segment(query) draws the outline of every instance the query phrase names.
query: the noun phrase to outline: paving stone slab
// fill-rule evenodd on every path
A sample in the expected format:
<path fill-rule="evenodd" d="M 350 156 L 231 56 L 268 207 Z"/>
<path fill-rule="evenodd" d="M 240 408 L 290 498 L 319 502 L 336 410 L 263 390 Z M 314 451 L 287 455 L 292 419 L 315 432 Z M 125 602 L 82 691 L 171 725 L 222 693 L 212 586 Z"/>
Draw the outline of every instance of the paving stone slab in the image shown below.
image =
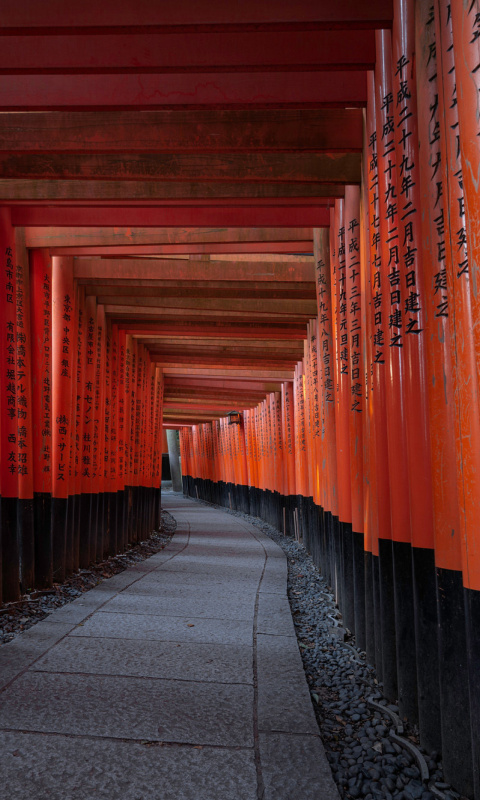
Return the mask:
<path fill-rule="evenodd" d="M 234 593 L 240 593 L 251 591 L 255 594 L 259 583 L 259 578 L 247 574 L 235 579 L 217 572 L 213 575 L 208 572 L 186 572 L 178 573 L 172 570 L 156 569 L 135 585 L 145 593 L 153 592 L 157 589 L 174 591 L 184 588 L 187 592 L 192 585 L 201 592 L 205 590 L 215 591 L 218 587 L 220 592 L 229 588 Z"/>
<path fill-rule="evenodd" d="M 252 622 L 239 620 L 204 619 L 193 616 L 183 618 L 179 617 L 175 618 L 149 615 L 134 615 L 115 613 L 99 612 L 72 630 L 71 635 L 144 640 L 153 640 L 183 642 L 198 642 L 240 645 L 249 645 L 252 641 Z"/>
<path fill-rule="evenodd" d="M 274 731 L 291 733 L 318 734 L 318 729 L 296 639 L 292 637 L 281 637 L 258 634 L 257 641 L 258 684 L 258 725 L 260 731 Z"/>
<path fill-rule="evenodd" d="M 69 624 L 50 623 L 48 620 L 44 620 L 0 647 L 0 678 L 4 678 L 8 671 L 9 681 L 17 674 L 26 669 L 72 630 L 75 625 Z"/>
<path fill-rule="evenodd" d="M 220 595 L 201 593 L 196 596 L 191 592 L 187 595 L 170 597 L 167 593 L 160 593 L 155 596 L 142 594 L 140 585 L 137 593 L 134 586 L 130 592 L 117 595 L 108 602 L 103 608 L 107 613 L 126 613 L 140 615 L 156 615 L 178 617 L 194 615 L 198 617 L 238 620 L 249 620 L 253 622 L 255 606 L 255 593 L 251 591 L 250 596 L 238 595 L 224 593 Z"/>
<path fill-rule="evenodd" d="M 261 593 L 259 597 L 257 625 L 257 632 L 274 635 L 295 637 L 295 632 L 289 604 L 287 597 L 271 593 Z"/>
<path fill-rule="evenodd" d="M 225 800 L 257 800 L 255 763 L 252 750 L 234 750 L 206 747 L 160 746 L 128 742 L 31 734 L 0 733 L 0 772 L 7 800 Z"/>
<path fill-rule="evenodd" d="M 38 671 L 132 676 L 169 679 L 173 676 L 179 680 L 210 682 L 253 684 L 253 670 L 252 665 L 253 645 L 240 646 L 197 643 L 184 643 L 150 641 L 146 644 L 135 640 L 129 640 L 81 637 L 66 637 L 34 663 L 33 670 Z"/>
<path fill-rule="evenodd" d="M 319 736 L 303 736 L 273 733 L 260 734 L 260 755 L 262 767 L 262 775 L 265 788 L 264 800 L 287 800 L 295 798 L 299 800 L 339 800 L 339 795 L 331 774 L 330 768 Z"/>
<path fill-rule="evenodd" d="M 234 684 L 190 683 L 181 681 L 113 676 L 91 676 L 35 672 L 27 672 L 18 678 L 3 695 L 0 710 L 0 729 L 6 729 L 132 739 L 241 747 L 253 746 L 252 706 L 254 687 Z"/>

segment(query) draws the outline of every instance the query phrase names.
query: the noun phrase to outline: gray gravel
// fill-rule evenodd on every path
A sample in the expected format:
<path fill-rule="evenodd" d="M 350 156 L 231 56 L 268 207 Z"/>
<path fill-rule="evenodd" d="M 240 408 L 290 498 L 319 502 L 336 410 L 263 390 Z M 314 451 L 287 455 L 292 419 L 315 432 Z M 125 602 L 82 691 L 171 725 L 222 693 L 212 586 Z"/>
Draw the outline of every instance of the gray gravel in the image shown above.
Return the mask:
<path fill-rule="evenodd" d="M 129 544 L 125 552 L 91 565 L 88 570 L 82 569 L 73 574 L 62 584 L 56 583 L 48 591 L 35 591 L 23 596 L 20 601 L 0 606 L 0 646 L 10 641 L 21 632 L 29 628 L 46 617 L 54 610 L 72 601 L 102 581 L 125 570 L 130 566 L 149 557 L 165 547 L 172 537 L 176 527 L 176 522 L 168 512 L 162 510 L 160 530 L 152 532 L 149 538 L 136 544 Z"/>
<path fill-rule="evenodd" d="M 374 668 L 366 664 L 364 652 L 357 648 L 351 632 L 343 628 L 341 614 L 335 602 L 333 593 L 303 546 L 263 521 L 240 512 L 223 509 L 254 524 L 277 543 L 286 554 L 288 563 L 288 594 L 300 650 L 323 743 L 340 795 L 345 798 L 360 798 L 364 800 L 435 800 L 466 800 L 444 782 L 440 758 L 437 753 L 426 753 L 418 744 L 418 730 L 403 719 L 404 737 L 414 744 L 424 756 L 429 772 L 429 780 L 422 781 L 420 770 L 415 757 L 390 738 L 397 731 L 389 716 L 371 708 L 367 699 L 373 698 L 380 704 L 398 715 L 398 706 L 388 704 L 382 693 L 382 685 L 378 682 Z"/>

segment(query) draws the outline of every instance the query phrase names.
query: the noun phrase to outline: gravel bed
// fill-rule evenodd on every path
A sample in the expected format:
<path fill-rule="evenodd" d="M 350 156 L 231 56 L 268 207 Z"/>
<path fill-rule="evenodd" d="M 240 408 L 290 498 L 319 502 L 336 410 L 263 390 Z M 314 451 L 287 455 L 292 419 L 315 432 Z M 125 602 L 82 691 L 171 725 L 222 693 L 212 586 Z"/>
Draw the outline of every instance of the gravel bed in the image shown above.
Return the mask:
<path fill-rule="evenodd" d="M 55 583 L 51 589 L 44 591 L 34 591 L 25 595 L 18 601 L 0 606 L 0 645 L 9 642 L 17 635 L 46 617 L 54 610 L 72 601 L 104 580 L 125 570 L 130 566 L 147 558 L 163 549 L 171 539 L 176 529 L 176 520 L 167 512 L 162 509 L 160 530 L 152 532 L 149 538 L 133 545 L 129 544 L 127 550 L 123 553 L 91 565 L 89 569 L 82 569 L 73 574 L 63 584 Z"/>
<path fill-rule="evenodd" d="M 466 800 L 444 782 L 440 757 L 437 753 L 426 753 L 419 745 L 417 729 L 405 720 L 397 720 L 404 726 L 400 741 L 413 744 L 423 757 L 428 774 L 423 781 L 419 761 L 393 738 L 398 729 L 387 711 L 399 714 L 397 706 L 389 704 L 382 694 L 382 685 L 377 681 L 375 669 L 365 663 L 365 653 L 356 647 L 353 634 L 342 626 L 342 619 L 331 590 L 303 546 L 258 518 L 221 508 L 229 513 L 247 520 L 276 542 L 286 554 L 288 565 L 288 595 L 302 659 L 321 736 L 341 798 L 360 798 L 364 800 L 435 800 Z M 372 708 L 368 702 L 372 697 L 386 712 Z"/>

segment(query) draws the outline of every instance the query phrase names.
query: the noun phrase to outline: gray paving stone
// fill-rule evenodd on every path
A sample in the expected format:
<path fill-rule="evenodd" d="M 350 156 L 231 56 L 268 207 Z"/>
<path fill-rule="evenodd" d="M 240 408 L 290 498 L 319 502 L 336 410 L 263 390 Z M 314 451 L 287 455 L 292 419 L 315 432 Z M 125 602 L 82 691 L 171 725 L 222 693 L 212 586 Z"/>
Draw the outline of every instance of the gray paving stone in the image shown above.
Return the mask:
<path fill-rule="evenodd" d="M 263 633 L 272 635 L 289 636 L 295 636 L 294 627 L 289 604 L 286 596 L 279 595 L 272 593 L 261 593 L 259 596 L 257 628 L 258 633 Z"/>
<path fill-rule="evenodd" d="M 34 671 L 115 675 L 169 679 L 173 676 L 179 680 L 202 681 L 228 683 L 253 683 L 253 670 L 252 666 L 253 646 L 220 645 L 209 643 L 184 643 L 150 641 L 146 644 L 135 640 L 67 637 L 49 651 L 34 664 Z"/>
<path fill-rule="evenodd" d="M 154 591 L 158 588 L 162 588 L 175 590 L 182 587 L 187 590 L 192 585 L 201 592 L 206 588 L 211 590 L 229 588 L 234 593 L 251 591 L 256 592 L 259 582 L 259 577 L 252 577 L 249 573 L 236 578 L 224 576 L 219 572 L 212 574 L 208 572 L 184 572 L 178 573 L 172 570 L 156 569 L 144 578 L 136 585 L 144 591 Z"/>
<path fill-rule="evenodd" d="M 296 639 L 292 637 L 283 637 L 264 635 L 257 635 L 258 686 L 258 723 L 260 731 L 272 731 L 292 733 L 318 734 L 318 729 Z"/>
<path fill-rule="evenodd" d="M 47 620 L 0 649 L 0 763 L 0 772 L 9 800 L 241 800 L 258 800 L 253 747 L 253 612 L 262 571 L 257 622 L 258 717 L 265 800 L 339 800 L 320 741 L 294 633 L 294 627 L 286 594 L 287 564 L 283 551 L 261 532 L 243 520 L 172 493 L 163 502 L 177 520 L 177 534 L 164 550 L 103 583 L 53 614 Z"/>
<path fill-rule="evenodd" d="M 47 618 L 18 636 L 10 642 L 0 646 L 0 679 L 8 674 L 10 680 L 17 674 L 27 668 L 72 630 L 74 626 L 70 624 L 50 623 Z"/>
<path fill-rule="evenodd" d="M 199 593 L 195 596 L 194 591 L 182 596 L 178 595 L 171 597 L 165 592 L 159 592 L 156 596 L 142 594 L 140 584 L 136 593 L 136 586 L 132 587 L 131 592 L 118 595 L 113 598 L 103 607 L 105 612 L 112 613 L 125 613 L 141 615 L 156 615 L 176 617 L 192 616 L 210 618 L 253 621 L 255 602 L 255 596 L 252 591 L 250 598 L 237 594 L 214 594 Z"/>
<path fill-rule="evenodd" d="M 13 733 L 0 734 L 0 770 L 5 797 L 11 800 L 214 800 L 256 800 L 257 796 L 253 750 L 233 750 L 207 747 L 159 746 L 129 742 Z"/>
<path fill-rule="evenodd" d="M 265 788 L 264 800 L 287 800 L 295 798 L 299 800 L 339 800 L 339 795 L 331 774 L 330 768 L 319 736 L 303 736 L 273 733 L 260 734 L 260 754 L 263 780 Z"/>
<path fill-rule="evenodd" d="M 3 694 L 0 709 L 0 729 L 19 729 L 25 731 L 45 732 L 158 741 L 190 743 L 194 744 L 249 747 L 253 742 L 252 708 L 253 688 L 249 686 L 157 680 L 117 676 L 91 676 L 35 672 L 28 672 L 19 677 Z"/>
<path fill-rule="evenodd" d="M 184 618 L 178 617 L 139 615 L 99 612 L 72 630 L 71 635 L 134 639 L 141 640 L 152 640 L 184 642 L 207 642 L 229 644 L 249 645 L 252 641 L 252 625 L 250 621 L 236 620 L 204 619 L 192 616 Z"/>

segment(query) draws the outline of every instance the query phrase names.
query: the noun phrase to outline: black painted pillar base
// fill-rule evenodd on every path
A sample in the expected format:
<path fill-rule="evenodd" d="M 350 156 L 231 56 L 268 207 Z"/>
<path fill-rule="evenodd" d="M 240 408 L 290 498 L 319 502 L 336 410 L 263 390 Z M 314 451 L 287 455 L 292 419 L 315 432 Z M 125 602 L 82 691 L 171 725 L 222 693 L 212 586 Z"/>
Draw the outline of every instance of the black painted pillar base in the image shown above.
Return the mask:
<path fill-rule="evenodd" d="M 439 665 L 438 642 L 438 618 L 436 596 L 436 574 L 434 549 L 412 548 L 415 622 L 417 667 L 419 725 L 420 741 L 427 751 L 435 750 L 440 751 L 442 746 L 441 738 Z"/>
<path fill-rule="evenodd" d="M 465 595 L 467 645 L 469 672 L 470 698 L 473 763 L 474 795 L 476 799 L 480 797 L 480 591 L 471 589 L 464 589 Z"/>
<path fill-rule="evenodd" d="M 34 536 L 34 522 L 33 499 L 19 499 L 17 503 L 17 515 L 18 533 L 20 556 L 20 585 L 22 594 L 35 587 L 35 559 Z"/>
<path fill-rule="evenodd" d="M 2 594 L 3 602 L 11 602 L 19 599 L 20 595 L 19 545 L 18 541 L 17 518 L 17 498 L 12 498 L 0 497 L 0 526 L 2 561 Z"/>
<path fill-rule="evenodd" d="M 51 512 L 51 495 L 48 493 L 35 493 L 33 503 L 34 525 L 35 581 L 35 587 L 38 589 L 46 589 L 52 586 L 53 578 L 52 545 Z"/>
<path fill-rule="evenodd" d="M 353 538 L 352 527 L 350 523 L 342 523 L 342 530 L 343 552 L 343 602 L 342 606 L 343 622 L 344 626 L 354 633 L 355 630 L 354 582 L 353 543 Z"/>
<path fill-rule="evenodd" d="M 440 687 L 442 752 L 443 769 L 445 781 L 452 784 L 460 793 L 469 797 L 473 796 L 473 765 L 470 710 L 472 699 L 469 692 L 468 648 L 471 643 L 467 641 L 464 594 L 462 572 L 437 568 L 437 594 L 439 629 L 439 665 Z"/>
<path fill-rule="evenodd" d="M 365 562 L 364 539 L 364 534 L 353 530 L 352 535 L 353 561 L 354 583 L 354 603 L 355 625 L 355 634 L 356 644 L 360 649 L 365 650 L 366 646 L 365 594 Z"/>
<path fill-rule="evenodd" d="M 382 619 L 380 593 L 380 569 L 379 556 L 372 554 L 372 571 L 373 593 L 373 607 L 375 635 L 375 657 L 373 662 L 376 667 L 377 677 L 379 682 L 383 682 L 383 651 L 382 628 Z"/>
<path fill-rule="evenodd" d="M 376 665 L 375 650 L 375 631 L 374 600 L 373 555 L 370 551 L 365 551 L 364 556 L 364 564 L 365 580 L 364 584 L 365 592 L 365 645 L 366 659 L 369 664 Z"/>
<path fill-rule="evenodd" d="M 81 494 L 76 494 L 74 497 L 74 506 L 73 537 L 73 571 L 77 571 L 79 569 L 80 561 L 79 548 L 80 550 L 80 542 L 81 530 L 80 526 L 81 522 Z"/>
<path fill-rule="evenodd" d="M 65 580 L 66 572 L 66 531 L 68 502 L 67 498 L 60 498 L 52 497 L 51 508 L 52 541 L 53 549 L 53 581 L 61 583 Z"/>
<path fill-rule="evenodd" d="M 76 507 L 75 499 L 75 495 L 70 495 L 67 500 L 67 514 L 66 518 L 65 545 L 65 572 L 66 576 L 71 575 L 73 571 L 74 555 L 74 538 L 75 516 L 78 510 Z"/>
<path fill-rule="evenodd" d="M 79 565 L 81 569 L 87 569 L 91 562 L 90 554 L 91 546 L 91 516 L 92 494 L 86 493 L 80 496 L 80 506 L 79 510 L 80 524 L 79 549 Z"/>
<path fill-rule="evenodd" d="M 379 587 L 381 638 L 382 642 L 382 673 L 384 693 L 389 700 L 396 702 L 398 695 L 396 652 L 395 619 L 394 588 L 392 543 L 390 539 L 379 539 Z"/>
<path fill-rule="evenodd" d="M 412 722 L 418 722 L 417 671 L 417 661 L 415 635 L 415 620 L 414 615 L 412 549 L 410 543 L 392 541 L 394 593 L 397 672 L 399 712 L 402 717 L 406 717 Z"/>

